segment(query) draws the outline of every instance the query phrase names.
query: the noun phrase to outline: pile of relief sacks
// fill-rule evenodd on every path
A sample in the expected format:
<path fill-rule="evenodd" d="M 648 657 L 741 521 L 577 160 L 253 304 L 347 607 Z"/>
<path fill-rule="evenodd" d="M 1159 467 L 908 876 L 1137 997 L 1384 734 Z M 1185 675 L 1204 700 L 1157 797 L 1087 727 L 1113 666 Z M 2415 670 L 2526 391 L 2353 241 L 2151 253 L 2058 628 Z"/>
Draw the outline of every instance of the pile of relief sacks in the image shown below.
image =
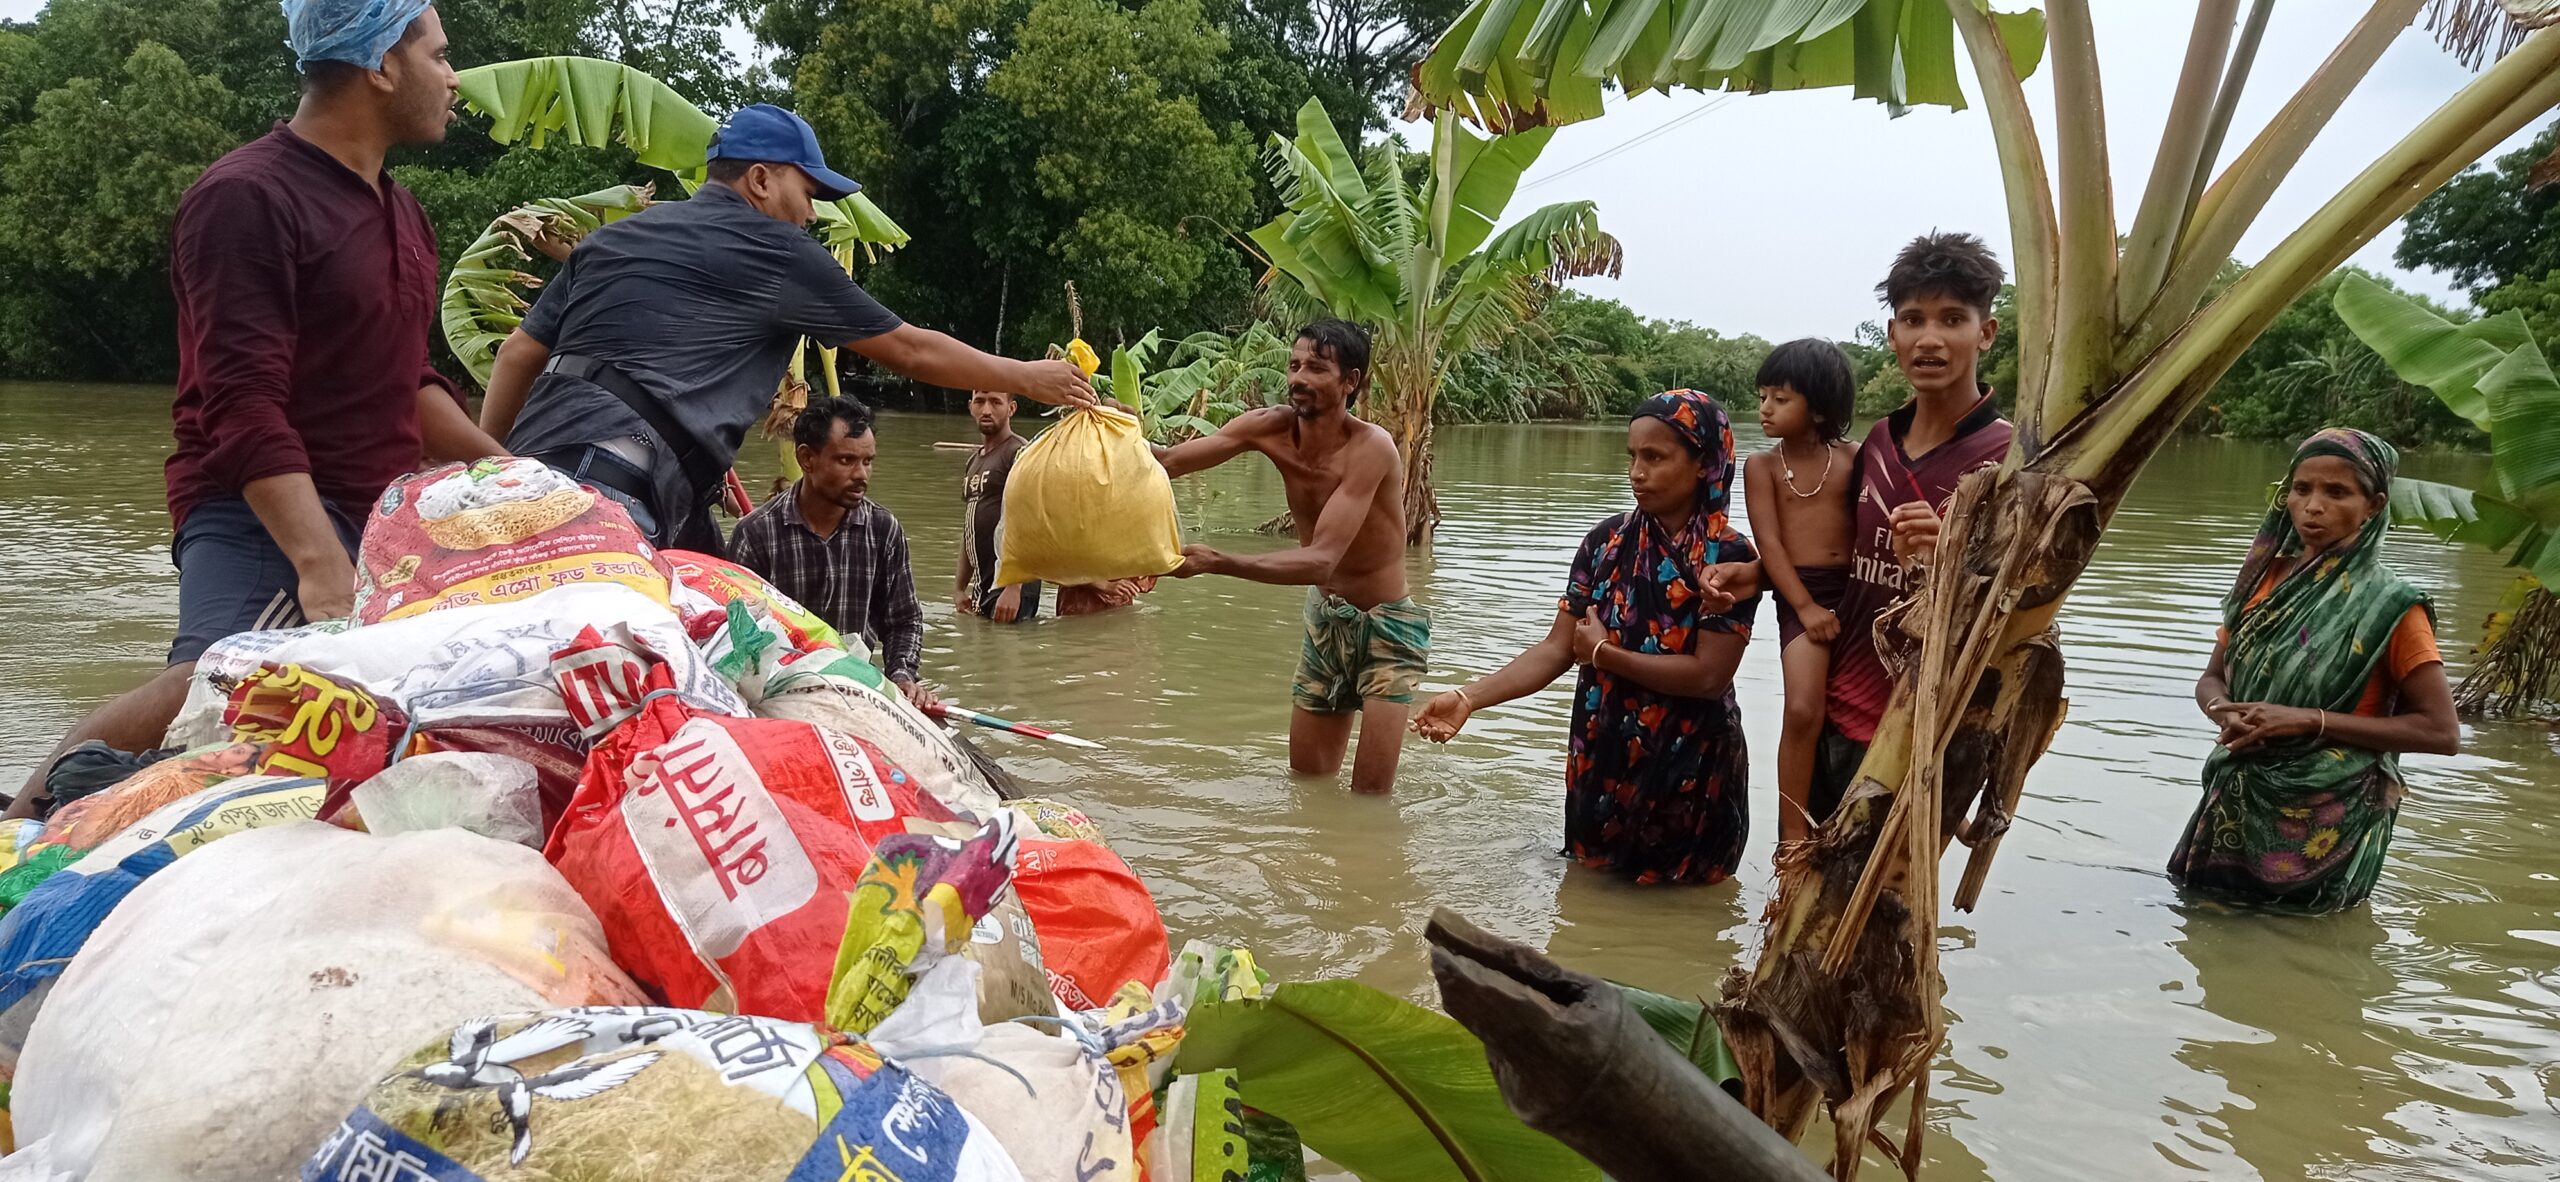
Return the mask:
<path fill-rule="evenodd" d="M 0 1070 L 6 1081 L 0 1182 L 144 1179 L 487 1182 L 848 1179 L 914 1182 L 1195 1182 L 1303 1177 L 1302 1152 L 1286 1126 L 1243 1108 L 1232 1073 L 1172 1074 L 1186 1014 L 1196 1003 L 1263 996 L 1268 984 L 1247 953 L 1194 943 L 1175 956 L 1146 889 L 1085 814 L 1061 800 L 1002 800 L 983 765 L 887 687 L 860 647 L 745 570 L 705 556 L 652 549 L 613 503 L 531 461 L 481 461 L 406 477 L 388 489 L 365 525 L 354 620 L 230 637 L 205 654 L 165 751 L 85 773 L 106 785 L 0 834 Z"/>

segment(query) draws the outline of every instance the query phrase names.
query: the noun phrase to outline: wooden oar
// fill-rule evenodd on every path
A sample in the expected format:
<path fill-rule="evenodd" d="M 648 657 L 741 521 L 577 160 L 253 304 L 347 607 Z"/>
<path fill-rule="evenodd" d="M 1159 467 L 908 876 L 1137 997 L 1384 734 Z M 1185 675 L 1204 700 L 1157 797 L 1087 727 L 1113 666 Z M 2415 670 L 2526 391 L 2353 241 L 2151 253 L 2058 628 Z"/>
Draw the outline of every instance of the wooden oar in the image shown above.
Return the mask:
<path fill-rule="evenodd" d="M 963 708 L 945 700 L 925 711 L 936 719 L 965 721 L 986 728 L 1085 749 L 1102 750 L 1104 745 L 1091 741 Z"/>

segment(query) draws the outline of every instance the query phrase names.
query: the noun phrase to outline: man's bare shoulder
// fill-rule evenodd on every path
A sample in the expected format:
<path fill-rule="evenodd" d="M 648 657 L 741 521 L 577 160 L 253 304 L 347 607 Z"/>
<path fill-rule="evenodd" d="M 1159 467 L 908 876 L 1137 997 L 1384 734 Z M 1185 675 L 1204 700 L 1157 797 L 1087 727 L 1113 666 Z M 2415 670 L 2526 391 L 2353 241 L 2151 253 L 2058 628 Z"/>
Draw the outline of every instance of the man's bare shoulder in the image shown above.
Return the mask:
<path fill-rule="evenodd" d="M 1382 426 L 1369 420 L 1353 418 L 1352 437 L 1364 459 L 1371 460 L 1382 458 L 1391 463 L 1397 462 L 1400 454 L 1392 433 Z"/>
<path fill-rule="evenodd" d="M 1287 406 L 1269 406 L 1248 411 L 1229 422 L 1226 429 L 1242 436 L 1260 438 L 1287 431 L 1296 418 L 1294 410 Z"/>

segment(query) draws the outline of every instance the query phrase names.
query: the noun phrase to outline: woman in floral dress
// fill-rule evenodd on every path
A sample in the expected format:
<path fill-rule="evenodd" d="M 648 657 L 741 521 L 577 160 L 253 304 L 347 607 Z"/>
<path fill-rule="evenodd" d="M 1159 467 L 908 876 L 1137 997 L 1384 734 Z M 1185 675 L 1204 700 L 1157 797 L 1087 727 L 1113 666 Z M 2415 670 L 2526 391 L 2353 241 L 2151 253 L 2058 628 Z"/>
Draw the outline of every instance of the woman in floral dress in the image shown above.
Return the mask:
<path fill-rule="evenodd" d="M 1629 482 L 1637 507 L 1597 524 L 1578 549 L 1550 634 L 1492 674 L 1434 698 L 1415 720 L 1423 737 L 1446 743 L 1476 711 L 1534 693 L 1579 665 L 1566 774 L 1566 852 L 1579 861 L 1647 883 L 1717 882 L 1734 872 L 1747 832 L 1747 754 L 1732 684 L 1758 603 L 1757 596 L 1736 600 L 1708 584 L 1709 567 L 1755 560 L 1752 546 L 1728 521 L 1734 449 L 1727 417 L 1707 395 L 1684 389 L 1658 395 L 1639 408 L 1628 427 Z"/>

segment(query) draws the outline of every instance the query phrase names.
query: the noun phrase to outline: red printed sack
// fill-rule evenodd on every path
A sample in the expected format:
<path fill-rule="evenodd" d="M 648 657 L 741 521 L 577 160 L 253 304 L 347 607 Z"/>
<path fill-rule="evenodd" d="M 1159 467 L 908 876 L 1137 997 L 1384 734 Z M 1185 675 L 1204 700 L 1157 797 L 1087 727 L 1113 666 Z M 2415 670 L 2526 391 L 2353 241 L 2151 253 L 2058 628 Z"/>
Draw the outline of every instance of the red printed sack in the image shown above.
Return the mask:
<path fill-rule="evenodd" d="M 1127 863 L 1106 846 L 1094 841 L 1025 838 L 1019 843 L 1013 884 L 1021 905 L 1040 938 L 1042 955 L 1054 994 L 1073 1011 L 1104 1008 L 1123 983 L 1134 981 L 1150 989 L 1165 978 L 1171 961 L 1165 926 L 1147 888 Z"/>
<path fill-rule="evenodd" d="M 687 706 L 671 691 L 672 677 L 664 660 L 618 625 L 608 634 L 589 628 L 553 657 L 553 672 L 572 714 L 596 741 L 568 809 L 543 851 L 597 914 L 615 961 L 666 1004 L 807 1022 L 820 1020 L 851 893 L 881 837 L 907 831 L 908 819 L 942 823 L 955 819 L 864 741 L 803 723 L 706 714 Z"/>
<path fill-rule="evenodd" d="M 843 639 L 833 627 L 750 570 L 722 559 L 689 551 L 669 550 L 660 552 L 678 581 L 724 608 L 732 602 L 744 602 L 772 617 L 795 652 L 843 646 Z M 727 624 L 726 612 L 710 612 L 686 619 L 687 628 L 697 642 L 706 642 Z"/>

